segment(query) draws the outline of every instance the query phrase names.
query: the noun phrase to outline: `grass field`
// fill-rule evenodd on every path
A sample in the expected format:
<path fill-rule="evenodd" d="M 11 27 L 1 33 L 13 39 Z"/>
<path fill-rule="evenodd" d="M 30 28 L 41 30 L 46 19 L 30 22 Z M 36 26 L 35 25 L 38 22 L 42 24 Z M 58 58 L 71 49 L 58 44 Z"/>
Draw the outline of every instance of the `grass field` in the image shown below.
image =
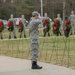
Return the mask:
<path fill-rule="evenodd" d="M 68 38 L 67 38 L 63 36 L 57 36 L 59 37 L 53 36 L 53 34 L 51 31 L 51 37 L 42 37 L 42 32 L 43 31 L 39 30 L 40 34 L 39 32 L 40 37 L 39 40 L 40 45 L 39 54 L 39 61 L 50 63 L 64 66 L 66 67 L 75 68 L 75 36 L 73 35 Z M 8 39 L 8 34 L 7 30 L 4 30 L 4 34 L 3 32 L 4 38 L 7 40 L 0 40 L 0 55 L 3 55 L 15 57 L 25 59 L 23 58 L 28 59 L 30 59 L 30 45 L 29 36 L 29 32 L 27 28 L 26 32 L 27 36 L 27 39 L 14 39 L 8 40 L 7 37 Z M 19 34 L 17 29 L 17 37 L 19 37 Z"/>

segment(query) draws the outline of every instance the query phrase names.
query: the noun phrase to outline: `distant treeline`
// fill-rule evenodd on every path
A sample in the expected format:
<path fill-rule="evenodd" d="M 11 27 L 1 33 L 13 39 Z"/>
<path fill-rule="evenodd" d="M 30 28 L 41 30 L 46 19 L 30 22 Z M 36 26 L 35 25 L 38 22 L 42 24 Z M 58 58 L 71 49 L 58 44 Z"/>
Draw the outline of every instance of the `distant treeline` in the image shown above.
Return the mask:
<path fill-rule="evenodd" d="M 23 13 L 27 19 L 29 19 L 31 15 L 32 11 L 36 10 L 40 12 L 41 14 L 40 10 L 41 11 L 40 7 L 41 9 L 41 2 L 40 1 L 42 0 L 0 0 L 0 18 L 4 19 L 8 19 L 10 16 L 10 14 L 14 14 L 15 17 L 20 17 Z M 48 16 L 53 19 L 55 17 L 56 17 L 57 14 L 61 14 L 61 18 L 63 15 L 63 1 L 65 0 L 43 0 L 43 10 L 45 14 L 45 12 L 48 13 Z M 75 0 L 66 0 L 66 8 L 64 9 L 66 9 L 65 13 L 66 11 L 66 16 L 69 16 L 71 11 L 74 10 L 75 10 L 75 1 L 74 3 Z"/>

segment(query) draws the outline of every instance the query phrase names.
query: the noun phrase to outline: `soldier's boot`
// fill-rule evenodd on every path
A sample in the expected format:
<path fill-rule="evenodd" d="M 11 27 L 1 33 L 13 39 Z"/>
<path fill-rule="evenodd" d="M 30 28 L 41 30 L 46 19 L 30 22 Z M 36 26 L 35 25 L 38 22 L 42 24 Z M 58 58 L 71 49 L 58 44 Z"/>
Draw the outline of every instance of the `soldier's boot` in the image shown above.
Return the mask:
<path fill-rule="evenodd" d="M 26 35 L 24 35 L 24 38 L 26 38 Z"/>
<path fill-rule="evenodd" d="M 62 36 L 61 32 L 60 31 L 60 36 Z"/>
<path fill-rule="evenodd" d="M 42 69 L 42 66 L 41 68 L 38 64 L 37 66 L 37 62 L 35 60 L 34 62 L 33 60 L 31 69 Z"/>
<path fill-rule="evenodd" d="M 69 35 L 72 35 L 72 31 L 71 34 Z"/>
<path fill-rule="evenodd" d="M 50 36 L 50 33 L 48 33 L 48 36 Z"/>
<path fill-rule="evenodd" d="M 15 37 L 14 35 L 14 39 L 17 39 L 16 35 Z"/>
<path fill-rule="evenodd" d="M 57 36 L 61 35 L 60 34 L 60 32 L 57 32 Z"/>
<path fill-rule="evenodd" d="M 11 36 L 9 36 L 9 39 L 11 39 Z"/>
<path fill-rule="evenodd" d="M 3 39 L 2 35 L 1 38 L 2 39 Z"/>

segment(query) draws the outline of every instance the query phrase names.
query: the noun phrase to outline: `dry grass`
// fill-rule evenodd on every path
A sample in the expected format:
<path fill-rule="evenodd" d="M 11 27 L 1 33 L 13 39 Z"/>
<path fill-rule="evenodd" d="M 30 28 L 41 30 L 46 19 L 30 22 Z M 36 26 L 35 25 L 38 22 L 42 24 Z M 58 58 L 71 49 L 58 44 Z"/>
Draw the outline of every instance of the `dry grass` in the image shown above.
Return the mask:
<path fill-rule="evenodd" d="M 54 64 L 61 65 L 72 68 L 75 68 L 75 36 L 72 36 L 68 38 L 62 37 L 64 36 L 60 37 L 51 36 L 51 37 L 42 38 L 38 39 L 40 40 L 40 46 L 39 59 L 40 61 Z M 4 55 L 9 56 L 20 58 L 26 59 L 30 59 L 30 43 L 29 39 L 20 39 L 16 40 L 0 40 L 0 55 Z M 7 30 L 4 30 L 3 36 L 4 35 L 5 35 L 4 38 L 8 38 L 8 34 Z M 26 30 L 27 36 L 28 37 L 29 37 L 29 33 L 28 29 Z M 39 30 L 40 31 L 39 35 L 42 36 L 42 32 L 43 31 Z M 17 30 L 17 35 L 19 38 L 19 34 Z"/>

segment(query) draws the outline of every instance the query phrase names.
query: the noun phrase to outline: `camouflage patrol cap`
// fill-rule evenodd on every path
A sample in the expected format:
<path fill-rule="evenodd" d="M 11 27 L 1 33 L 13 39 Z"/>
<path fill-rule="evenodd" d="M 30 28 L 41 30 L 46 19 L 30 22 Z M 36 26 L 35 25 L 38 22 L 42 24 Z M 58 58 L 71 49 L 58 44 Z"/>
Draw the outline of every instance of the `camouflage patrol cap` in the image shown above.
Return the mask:
<path fill-rule="evenodd" d="M 33 12 L 32 13 L 33 18 L 35 16 L 39 16 L 39 13 L 37 11 L 35 11 Z"/>

